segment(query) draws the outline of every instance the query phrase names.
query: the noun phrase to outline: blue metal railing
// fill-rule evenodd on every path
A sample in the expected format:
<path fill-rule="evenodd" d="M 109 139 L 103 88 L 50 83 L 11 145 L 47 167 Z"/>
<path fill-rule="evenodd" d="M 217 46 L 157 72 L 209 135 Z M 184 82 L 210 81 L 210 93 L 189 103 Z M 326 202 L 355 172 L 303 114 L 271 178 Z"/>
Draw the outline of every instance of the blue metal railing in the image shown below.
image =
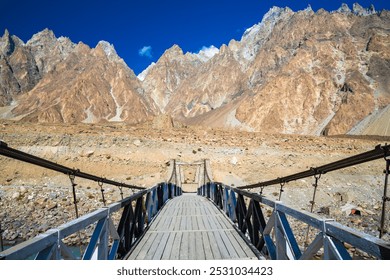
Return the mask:
<path fill-rule="evenodd" d="M 20 260 L 30 258 L 39 260 L 48 259 L 80 259 L 84 260 L 97 259 L 107 260 L 120 259 L 124 258 L 131 250 L 143 234 L 152 220 L 167 201 L 182 194 L 181 188 L 169 183 L 162 183 L 152 188 L 140 191 L 122 200 L 105 207 L 99 209 L 39 235 L 31 239 L 0 252 L 0 259 L 15 259 Z M 85 250 L 80 257 L 76 256 L 64 242 L 64 238 L 92 226 L 94 228 L 88 244 Z M 116 227 L 112 215 L 123 209 L 118 226 Z"/>
<path fill-rule="evenodd" d="M 378 259 L 390 259 L 390 243 L 372 236 L 342 225 L 333 220 L 325 219 L 312 213 L 295 209 L 285 205 L 279 201 L 274 201 L 258 194 L 227 186 L 221 183 L 210 182 L 198 188 L 198 195 L 204 196 L 208 198 L 228 216 L 246 240 L 254 246 L 263 258 L 278 260 L 289 259 L 300 259 L 302 260 L 314 258 L 318 251 L 323 247 L 323 259 L 351 259 L 352 257 L 349 252 L 345 249 L 344 243 L 347 243 Z M 299 246 L 291 227 L 287 217 L 300 221 L 318 231 L 313 241 L 305 247 Z M 265 206 L 271 207 L 273 211 L 267 221 L 261 209 Z M 249 199 L 249 203 L 245 203 L 245 198 Z"/>
<path fill-rule="evenodd" d="M 345 248 L 344 243 L 357 248 L 378 259 L 390 259 L 390 243 L 380 239 L 385 231 L 386 204 L 390 199 L 387 194 L 388 180 L 390 172 L 390 145 L 377 146 L 372 150 L 305 171 L 287 176 L 236 188 L 229 187 L 223 184 L 209 181 L 198 189 L 198 194 L 208 198 L 228 216 L 247 240 L 265 257 L 271 259 L 311 259 L 323 247 L 323 259 L 352 259 L 351 255 Z M 384 190 L 382 200 L 382 211 L 379 238 L 366 234 L 342 225 L 333 220 L 325 219 L 312 213 L 314 204 L 318 181 L 322 175 L 332 171 L 379 159 L 384 159 L 386 163 Z M 285 205 L 280 200 L 285 183 L 312 176 L 315 178 L 311 212 L 301 211 Z M 308 225 L 305 246 L 299 246 L 290 225 L 287 216 Z M 279 201 L 273 201 L 262 196 L 263 187 L 280 184 Z M 308 235 L 310 227 L 319 231 L 311 244 L 308 244 Z M 265 205 L 272 209 L 272 213 L 267 222 L 262 209 Z M 260 194 L 242 190 L 261 188 Z"/>

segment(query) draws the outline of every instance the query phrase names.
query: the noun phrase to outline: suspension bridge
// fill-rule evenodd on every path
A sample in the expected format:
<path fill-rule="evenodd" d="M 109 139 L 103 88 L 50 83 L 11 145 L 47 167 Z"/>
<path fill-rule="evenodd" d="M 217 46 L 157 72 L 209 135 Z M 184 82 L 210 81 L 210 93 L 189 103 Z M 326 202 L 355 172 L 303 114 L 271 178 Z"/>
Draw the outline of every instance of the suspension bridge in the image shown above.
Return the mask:
<path fill-rule="evenodd" d="M 388 220 L 386 216 L 386 204 L 390 199 L 387 194 L 388 181 L 390 165 L 390 145 L 379 145 L 366 152 L 318 167 L 314 167 L 302 172 L 263 182 L 235 188 L 213 180 L 209 161 L 205 160 L 193 163 L 187 163 L 174 160 L 170 162 L 170 178 L 166 181 L 149 188 L 130 185 L 103 178 L 58 164 L 12 148 L 0 141 L 0 155 L 10 158 L 56 171 L 68 176 L 71 182 L 76 219 L 40 234 L 31 239 L 4 250 L 1 242 L 0 260 L 20 260 L 32 258 L 38 260 L 64 259 L 87 260 L 91 259 L 124 260 L 172 260 L 263 259 L 286 260 L 331 259 L 342 260 L 353 259 L 354 255 L 347 249 L 352 247 L 357 249 L 374 259 L 390 259 L 390 242 L 383 240 Z M 329 172 L 376 160 L 385 160 L 382 205 L 378 236 L 370 235 L 313 213 L 319 178 Z M 94 181 L 100 185 L 105 184 L 116 186 L 121 192 L 122 200 L 106 206 L 103 189 L 101 195 L 105 206 L 82 216 L 78 216 L 75 177 Z M 286 183 L 308 177 L 314 177 L 313 191 L 310 211 L 303 211 L 283 204 L 282 195 Z M 65 238 L 83 230 L 90 230 L 88 244 L 80 255 L 76 255 L 66 243 Z M 274 185 L 280 186 L 278 201 L 267 197 L 263 193 L 264 188 Z M 195 170 L 192 182 L 183 180 L 186 176 L 185 171 L 188 166 Z M 295 222 L 305 225 L 305 230 L 298 232 L 292 229 Z M 138 191 L 127 197 L 123 197 L 123 187 Z M 298 235 L 304 235 L 304 242 L 298 242 Z M 265 215 L 266 210 L 272 214 Z"/>

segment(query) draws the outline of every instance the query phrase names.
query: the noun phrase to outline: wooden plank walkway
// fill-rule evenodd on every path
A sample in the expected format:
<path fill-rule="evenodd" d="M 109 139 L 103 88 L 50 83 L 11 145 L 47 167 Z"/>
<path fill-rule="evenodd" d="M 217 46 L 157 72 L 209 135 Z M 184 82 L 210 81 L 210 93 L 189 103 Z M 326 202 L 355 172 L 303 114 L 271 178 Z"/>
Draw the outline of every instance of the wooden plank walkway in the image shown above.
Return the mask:
<path fill-rule="evenodd" d="M 127 259 L 146 260 L 190 260 L 235 259 L 257 259 L 257 257 L 235 229 L 232 224 L 225 215 L 218 210 L 210 201 L 203 197 L 193 194 L 187 194 L 175 198 L 167 203 L 152 223 L 149 229 L 144 236 L 130 254 Z"/>

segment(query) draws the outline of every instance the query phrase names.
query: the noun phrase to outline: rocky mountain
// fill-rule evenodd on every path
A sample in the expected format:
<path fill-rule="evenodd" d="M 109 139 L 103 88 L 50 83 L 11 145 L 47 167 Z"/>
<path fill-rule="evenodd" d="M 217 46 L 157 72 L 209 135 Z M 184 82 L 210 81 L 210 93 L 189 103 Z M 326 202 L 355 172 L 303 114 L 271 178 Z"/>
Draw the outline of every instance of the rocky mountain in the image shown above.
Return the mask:
<path fill-rule="evenodd" d="M 82 43 L 74 44 L 67 38 L 56 38 L 52 31 L 45 30 L 33 36 L 26 44 L 14 36 L 10 36 L 6 30 L 0 42 L 2 52 L 1 59 L 2 66 L 0 79 L 2 87 L 1 98 L 3 106 L 2 117 L 25 121 L 40 122 L 83 122 L 90 123 L 112 121 L 125 121 L 131 123 L 139 123 L 147 120 L 159 111 L 152 100 L 145 94 L 140 82 L 133 72 L 117 54 L 113 46 L 102 40 L 94 49 Z"/>
<path fill-rule="evenodd" d="M 375 122 L 379 124 L 375 134 L 390 135 L 390 131 L 385 129 L 386 121 L 382 112 L 390 102 L 390 93 L 388 85 L 390 61 L 388 57 L 390 53 L 389 44 L 390 19 L 388 11 L 376 12 L 374 8 L 365 9 L 356 3 L 351 11 L 346 4 L 333 13 L 321 9 L 315 13 L 309 6 L 305 11 L 294 12 L 288 8 L 274 7 L 266 14 L 261 22 L 248 29 L 239 41 L 232 40 L 228 46 L 223 45 L 220 49 L 219 53 L 206 62 L 200 63 L 190 79 L 182 80 L 174 93 L 170 93 L 165 111 L 184 122 L 207 126 L 231 127 L 268 133 L 327 134 L 362 133 L 370 130 L 366 126 Z M 153 72 L 153 68 L 160 67 L 159 60 L 149 71 L 144 80 L 161 80 L 164 75 Z M 188 55 L 178 54 L 175 59 L 185 62 Z M 375 121 L 378 116 L 382 116 L 383 121 Z M 182 73 L 178 68 L 176 73 Z"/>
<path fill-rule="evenodd" d="M 101 42 L 93 49 L 81 43 L 75 44 L 64 38 L 56 38 L 51 31 L 45 30 L 35 35 L 26 44 L 6 31 L 0 42 L 0 117 L 43 122 L 83 122 L 124 121 L 137 124 L 160 114 L 171 116 L 174 121 L 210 127 L 227 127 L 269 133 L 308 134 L 312 135 L 361 134 L 390 135 L 387 118 L 390 106 L 390 11 L 377 12 L 373 6 L 366 9 L 357 4 L 350 8 L 344 4 L 337 11 L 329 12 L 321 9 L 315 13 L 310 7 L 302 11 L 295 12 L 288 8 L 273 7 L 263 18 L 261 22 L 246 30 L 240 41 L 233 40 L 217 49 L 203 50 L 197 54 L 184 52 L 178 45 L 174 45 L 137 77 L 117 55 L 113 46 L 106 42 Z"/>

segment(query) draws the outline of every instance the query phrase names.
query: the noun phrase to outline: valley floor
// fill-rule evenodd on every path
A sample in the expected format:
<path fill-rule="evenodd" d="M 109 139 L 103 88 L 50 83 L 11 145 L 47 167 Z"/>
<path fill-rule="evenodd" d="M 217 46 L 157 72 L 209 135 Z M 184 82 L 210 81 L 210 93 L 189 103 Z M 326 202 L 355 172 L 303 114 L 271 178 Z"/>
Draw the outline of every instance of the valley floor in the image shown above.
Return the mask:
<path fill-rule="evenodd" d="M 385 144 L 386 138 L 319 137 L 295 135 L 266 135 L 259 133 L 189 127 L 164 129 L 146 125 L 138 126 L 131 126 L 119 123 L 113 123 L 102 125 L 82 124 L 72 125 L 61 124 L 57 125 L 22 123 L 4 121 L 0 123 L 0 140 L 6 142 L 8 146 L 89 173 L 129 184 L 147 187 L 168 180 L 168 162 L 173 159 L 189 163 L 205 159 L 210 160 L 214 180 L 230 185 L 241 186 L 285 176 L 371 150 L 378 144 Z M 61 224 L 74 217 L 70 179 L 65 175 L 0 156 L 0 218 L 5 240 L 26 239 L 53 226 Z M 323 175 L 320 180 L 314 210 L 320 214 L 327 215 L 349 226 L 355 227 L 377 237 L 383 192 L 385 160 L 372 162 Z M 284 203 L 309 211 L 312 194 L 314 178 L 309 178 L 286 184 L 282 199 Z M 99 186 L 95 183 L 76 178 L 80 213 L 83 214 L 102 206 Z M 120 193 L 116 187 L 104 186 L 108 203 L 120 200 Z M 278 198 L 280 186 L 272 186 L 264 189 L 264 194 L 274 199 Z M 185 181 L 190 182 L 195 180 L 195 170 L 187 170 Z M 361 216 L 349 216 L 351 208 L 361 209 Z M 390 233 L 390 214 L 388 210 L 386 224 Z M 385 234 L 384 239 L 390 240 L 390 234 Z M 131 190 L 125 190 L 125 195 L 130 194 Z"/>

